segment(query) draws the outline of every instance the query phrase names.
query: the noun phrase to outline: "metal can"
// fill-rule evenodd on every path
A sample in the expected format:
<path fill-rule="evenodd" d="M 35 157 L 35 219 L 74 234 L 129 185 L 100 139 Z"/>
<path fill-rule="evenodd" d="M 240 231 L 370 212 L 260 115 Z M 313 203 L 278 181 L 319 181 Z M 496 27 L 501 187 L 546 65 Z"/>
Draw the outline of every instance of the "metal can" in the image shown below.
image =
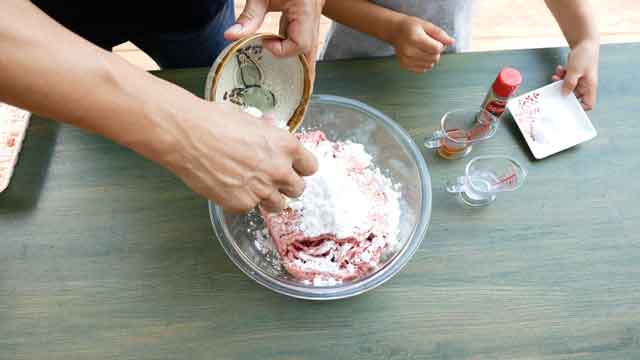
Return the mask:
<path fill-rule="evenodd" d="M 499 118 L 505 110 L 508 100 L 516 91 L 522 82 L 522 77 L 519 71 L 513 68 L 506 67 L 506 68 L 501 69 L 486 96 L 481 107 L 489 112 Z"/>

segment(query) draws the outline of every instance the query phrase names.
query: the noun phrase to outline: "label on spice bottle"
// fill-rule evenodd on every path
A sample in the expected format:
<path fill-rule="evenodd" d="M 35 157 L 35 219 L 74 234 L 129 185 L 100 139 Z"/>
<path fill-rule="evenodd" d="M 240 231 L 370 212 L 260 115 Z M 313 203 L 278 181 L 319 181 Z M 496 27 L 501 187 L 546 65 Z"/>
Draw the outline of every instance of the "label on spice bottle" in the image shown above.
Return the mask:
<path fill-rule="evenodd" d="M 485 108 L 487 111 L 491 113 L 497 117 L 500 117 L 504 111 L 506 107 L 507 103 L 507 101 L 499 99 L 496 98 L 488 103 Z"/>

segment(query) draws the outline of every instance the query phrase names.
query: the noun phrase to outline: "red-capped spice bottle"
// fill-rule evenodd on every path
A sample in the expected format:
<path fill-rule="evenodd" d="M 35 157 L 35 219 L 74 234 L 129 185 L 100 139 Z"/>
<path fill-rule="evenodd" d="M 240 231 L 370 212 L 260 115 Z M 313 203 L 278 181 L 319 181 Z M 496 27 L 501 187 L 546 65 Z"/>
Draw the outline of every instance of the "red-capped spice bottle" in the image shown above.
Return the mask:
<path fill-rule="evenodd" d="M 508 100 L 516 91 L 522 82 L 522 77 L 519 71 L 513 68 L 506 67 L 501 70 L 487 94 L 481 108 L 489 112 L 498 118 L 502 115 L 505 110 Z"/>

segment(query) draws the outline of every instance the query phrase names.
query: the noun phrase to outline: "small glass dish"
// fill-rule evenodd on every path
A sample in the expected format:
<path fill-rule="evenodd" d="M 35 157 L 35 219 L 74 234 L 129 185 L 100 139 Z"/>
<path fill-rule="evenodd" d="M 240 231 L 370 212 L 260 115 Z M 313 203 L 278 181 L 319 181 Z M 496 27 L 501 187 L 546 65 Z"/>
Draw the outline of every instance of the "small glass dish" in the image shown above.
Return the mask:
<path fill-rule="evenodd" d="M 472 207 L 479 207 L 486 206 L 494 202 L 498 193 L 515 191 L 520 188 L 523 184 L 527 175 L 527 172 L 523 165 L 513 158 L 508 156 L 481 156 L 471 159 L 466 165 L 464 175 L 449 180 L 446 184 L 446 191 L 451 194 L 455 195 L 462 204 Z"/>
<path fill-rule="evenodd" d="M 444 114 L 440 123 L 440 129 L 436 130 L 431 136 L 425 139 L 424 146 L 429 149 L 437 149 L 439 155 L 443 158 L 451 160 L 460 159 L 466 157 L 471 151 L 474 144 L 485 141 L 494 136 L 498 128 L 499 123 L 497 118 L 489 112 L 483 109 L 473 109 L 459 109 L 450 111 Z"/>

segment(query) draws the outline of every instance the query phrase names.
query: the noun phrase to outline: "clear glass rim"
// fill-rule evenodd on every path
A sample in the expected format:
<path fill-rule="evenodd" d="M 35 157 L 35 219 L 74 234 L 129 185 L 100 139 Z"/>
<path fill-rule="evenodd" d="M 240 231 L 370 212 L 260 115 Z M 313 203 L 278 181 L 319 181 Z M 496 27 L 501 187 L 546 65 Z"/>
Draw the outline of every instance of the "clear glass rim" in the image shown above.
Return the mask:
<path fill-rule="evenodd" d="M 390 279 L 406 265 L 420 246 L 426 235 L 430 220 L 432 203 L 431 180 L 427 165 L 418 147 L 402 127 L 381 112 L 359 101 L 342 97 L 330 95 L 313 95 L 311 102 L 316 103 L 335 104 L 370 114 L 372 118 L 380 120 L 382 125 L 387 128 L 412 156 L 417 165 L 421 186 L 421 203 L 420 216 L 410 235 L 410 239 L 384 267 L 362 280 L 336 287 L 308 287 L 289 284 L 274 278 L 259 268 L 250 266 L 252 261 L 248 259 L 237 245 L 231 241 L 231 235 L 227 227 L 222 220 L 224 212 L 220 207 L 209 201 L 209 212 L 214 231 L 226 254 L 237 267 L 248 276 L 261 285 L 275 292 L 296 298 L 308 300 L 333 300 L 346 298 L 358 295 L 375 288 Z"/>
<path fill-rule="evenodd" d="M 480 107 L 477 108 L 473 107 L 468 108 L 458 108 L 448 111 L 442 115 L 440 122 L 440 129 L 436 131 L 440 131 L 447 140 L 459 145 L 470 145 L 477 142 L 481 142 L 489 139 L 493 137 L 498 129 L 499 123 L 497 117 L 486 110 Z M 482 114 L 487 116 L 491 119 L 490 123 L 494 125 L 487 134 L 480 138 L 474 139 L 470 141 L 468 140 L 460 140 L 450 137 L 447 132 L 445 128 L 445 123 L 447 118 L 453 114 L 457 113 L 474 113 L 477 115 Z"/>
<path fill-rule="evenodd" d="M 527 170 L 519 161 L 514 158 L 510 156 L 504 155 L 484 155 L 482 156 L 477 156 L 469 160 L 465 167 L 465 174 L 464 172 L 465 179 L 471 178 L 470 170 L 473 165 L 478 161 L 489 160 L 504 160 L 509 161 L 514 164 L 520 172 L 522 176 L 522 181 L 518 183 L 518 185 L 512 188 L 508 189 L 502 190 L 502 192 L 511 192 L 519 189 L 523 184 L 528 174 Z M 474 189 L 472 190 L 480 193 L 492 193 L 476 189 L 470 182 L 470 186 Z"/>

